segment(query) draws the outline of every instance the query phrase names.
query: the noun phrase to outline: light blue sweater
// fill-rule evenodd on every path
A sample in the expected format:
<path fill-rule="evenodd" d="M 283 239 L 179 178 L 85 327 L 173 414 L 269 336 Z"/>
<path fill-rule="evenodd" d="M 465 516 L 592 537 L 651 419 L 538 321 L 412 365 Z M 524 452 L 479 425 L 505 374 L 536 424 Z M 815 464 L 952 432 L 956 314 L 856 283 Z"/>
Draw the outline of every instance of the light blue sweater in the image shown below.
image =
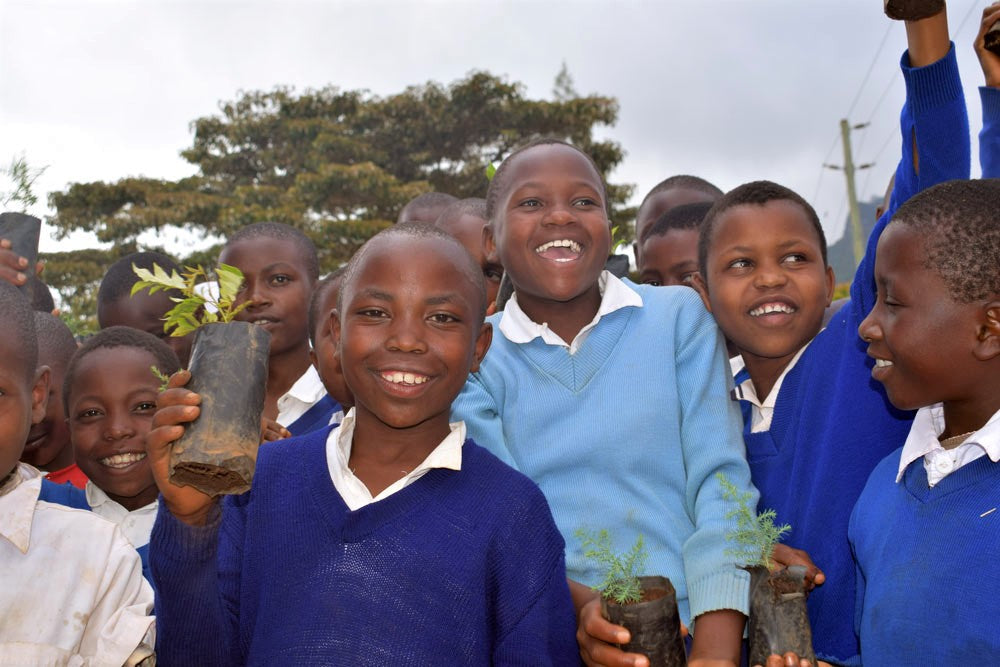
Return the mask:
<path fill-rule="evenodd" d="M 569 578 L 592 586 L 602 579 L 595 564 L 584 558 L 577 529 L 609 530 L 618 549 L 626 551 L 641 532 L 649 549 L 648 573 L 667 576 L 676 588 L 681 618 L 686 622 L 707 611 L 730 608 L 746 613 L 748 577 L 726 554 L 725 533 L 733 528 L 714 473 L 722 472 L 738 487 L 752 490 L 743 444 L 740 415 L 729 394 L 731 384 L 721 334 L 694 290 L 687 287 L 653 287 L 626 283 L 641 295 L 644 306 L 624 308 L 603 316 L 573 356 L 564 347 L 547 345 L 539 338 L 524 344 L 513 344 L 497 330 L 480 371 L 472 375 L 453 407 L 453 417 L 466 420 L 469 436 L 528 476 L 542 488 L 567 546 L 567 570 Z M 501 314 L 490 318 L 496 329 Z"/>

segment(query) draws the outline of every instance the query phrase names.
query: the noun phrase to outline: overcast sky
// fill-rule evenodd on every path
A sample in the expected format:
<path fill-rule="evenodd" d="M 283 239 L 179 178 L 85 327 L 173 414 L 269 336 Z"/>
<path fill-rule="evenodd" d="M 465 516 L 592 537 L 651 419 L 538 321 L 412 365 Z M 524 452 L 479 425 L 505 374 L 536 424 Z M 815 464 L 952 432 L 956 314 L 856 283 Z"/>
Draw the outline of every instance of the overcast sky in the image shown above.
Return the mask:
<path fill-rule="evenodd" d="M 874 167 L 857 175 L 860 199 L 882 193 L 899 157 L 898 114 L 904 93 L 897 63 L 905 45 L 904 27 L 882 15 L 882 0 L 675 0 L 656 2 L 567 1 L 365 2 L 221 1 L 176 2 L 161 0 L 105 2 L 0 0 L 0 164 L 23 152 L 33 166 L 49 166 L 36 185 L 40 194 L 65 188 L 67 184 L 136 176 L 175 179 L 195 171 L 178 154 L 191 143 L 190 121 L 217 112 L 219 100 L 233 100 L 239 92 L 290 84 L 298 90 L 332 85 L 387 95 L 429 80 L 448 83 L 480 68 L 524 84 L 530 98 L 550 98 L 555 75 L 565 61 L 579 92 L 613 96 L 621 103 L 618 124 L 597 132 L 621 143 L 627 155 L 610 180 L 637 184 L 636 200 L 661 179 L 680 172 L 703 176 L 726 190 L 748 180 L 771 179 L 793 188 L 816 205 L 831 242 L 841 236 L 846 213 L 844 175 L 821 167 L 824 162 L 842 163 L 838 123 L 842 117 L 871 126 L 852 134 L 856 163 L 876 162 Z M 985 1 L 954 0 L 948 15 L 966 89 L 973 135 L 982 124 L 977 89 L 983 78 L 971 45 Z M 95 244 L 85 237 L 58 242 L 43 231 L 43 251 Z M 42 203 L 31 212 L 43 217 L 50 212 Z"/>

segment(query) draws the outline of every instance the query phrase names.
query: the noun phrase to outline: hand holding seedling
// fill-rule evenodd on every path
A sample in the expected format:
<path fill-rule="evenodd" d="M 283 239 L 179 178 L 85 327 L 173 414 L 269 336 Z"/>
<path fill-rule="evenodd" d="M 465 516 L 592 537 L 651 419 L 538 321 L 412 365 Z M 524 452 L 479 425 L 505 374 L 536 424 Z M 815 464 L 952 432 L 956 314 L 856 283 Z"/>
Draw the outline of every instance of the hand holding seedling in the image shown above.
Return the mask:
<path fill-rule="evenodd" d="M 825 581 L 825 575 L 813 562 L 807 552 L 778 543 L 774 545 L 771 558 L 772 562 L 772 569 L 780 569 L 786 567 L 799 565 L 806 568 L 805 579 L 805 587 L 808 592 L 818 585 L 822 585 Z"/>
<path fill-rule="evenodd" d="M 1000 55 L 991 51 L 985 47 L 985 35 L 1000 18 L 1000 2 L 996 2 L 984 9 L 979 32 L 976 37 L 973 44 L 985 77 L 985 85 L 989 87 L 1000 87 Z"/>
<path fill-rule="evenodd" d="M 587 666 L 625 667 L 648 667 L 649 663 L 648 658 L 639 654 L 625 653 L 614 644 L 627 644 L 630 640 L 630 634 L 626 628 L 611 623 L 602 616 L 601 611 L 600 597 L 596 594 L 581 607 L 578 614 L 578 623 L 577 638 L 582 658 Z"/>
<path fill-rule="evenodd" d="M 216 499 L 192 487 L 176 485 L 169 480 L 170 453 L 173 443 L 183 435 L 185 429 L 184 425 L 196 419 L 200 413 L 201 396 L 184 388 L 191 376 L 187 370 L 181 370 L 170 377 L 166 389 L 157 396 L 157 410 L 153 418 L 153 426 L 146 439 L 147 456 L 157 485 L 162 495 L 164 504 L 177 519 L 190 525 L 204 525 Z"/>
<path fill-rule="evenodd" d="M 11 250 L 12 245 L 9 239 L 0 239 L 0 278 L 16 286 L 24 285 L 27 281 L 28 277 L 26 271 L 28 267 L 28 260 L 18 255 Z M 38 262 L 35 267 L 35 271 L 36 275 L 41 274 L 44 267 L 44 262 Z"/>
<path fill-rule="evenodd" d="M 277 422 L 266 417 L 262 417 L 262 428 L 261 443 L 289 438 L 292 436 L 291 432 Z"/>

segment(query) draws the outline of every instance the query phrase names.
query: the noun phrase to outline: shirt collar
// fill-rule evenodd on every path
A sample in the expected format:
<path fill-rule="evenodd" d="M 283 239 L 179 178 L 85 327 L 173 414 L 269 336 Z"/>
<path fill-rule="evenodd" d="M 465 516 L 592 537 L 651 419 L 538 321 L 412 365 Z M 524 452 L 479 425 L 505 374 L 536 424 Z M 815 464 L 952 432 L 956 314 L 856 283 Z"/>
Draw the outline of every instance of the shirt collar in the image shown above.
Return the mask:
<path fill-rule="evenodd" d="M 292 398 L 304 403 L 313 404 L 322 398 L 327 392 L 315 367 L 311 363 L 306 371 L 299 377 L 286 394 L 283 395 L 279 401 L 286 398 Z"/>
<path fill-rule="evenodd" d="M 561 337 L 550 329 L 547 323 L 538 323 L 531 320 L 518 304 L 516 292 L 506 304 L 499 324 L 500 332 L 515 345 L 527 343 L 539 337 L 547 344 L 568 347 L 570 354 L 574 354 L 582 344 L 587 335 L 597 324 L 602 317 L 620 309 L 628 307 L 642 307 L 643 303 L 641 296 L 623 281 L 606 270 L 599 276 L 598 283 L 602 298 L 599 308 L 593 320 L 581 329 L 571 344 L 567 344 Z"/>
<path fill-rule="evenodd" d="M 463 421 L 449 423 L 450 433 L 432 451 L 418 467 L 408 473 L 408 477 L 436 468 L 444 468 L 454 470 L 461 470 L 462 456 L 462 447 L 466 438 L 466 427 Z M 328 464 L 331 468 L 336 465 L 341 471 L 348 471 L 355 424 L 355 408 L 352 407 L 344 417 L 339 427 L 334 429 L 330 437 L 335 439 L 337 456 L 335 462 L 334 457 L 328 457 Z"/>
<path fill-rule="evenodd" d="M 38 471 L 24 464 L 19 464 L 14 475 L 0 490 L 0 536 L 8 540 L 25 555 L 28 551 L 33 517 L 41 490 L 42 476 Z"/>
<path fill-rule="evenodd" d="M 795 366 L 810 343 L 806 343 L 795 355 L 786 366 L 775 382 L 768 395 L 761 401 L 758 396 L 752 379 L 748 378 L 735 387 L 733 391 L 734 397 L 738 400 L 744 400 L 758 408 L 773 409 L 775 405 L 782 383 L 786 376 Z M 741 363 L 740 371 L 746 365 Z"/>
<path fill-rule="evenodd" d="M 945 424 L 942 403 L 920 408 L 916 413 L 902 450 L 896 479 L 897 483 L 901 481 L 907 467 L 911 464 L 938 449 L 942 449 L 938 438 L 944 432 Z M 962 445 L 976 445 L 982 448 L 993 463 L 1000 462 L 1000 410 L 989 419 L 987 423 L 968 438 Z"/>

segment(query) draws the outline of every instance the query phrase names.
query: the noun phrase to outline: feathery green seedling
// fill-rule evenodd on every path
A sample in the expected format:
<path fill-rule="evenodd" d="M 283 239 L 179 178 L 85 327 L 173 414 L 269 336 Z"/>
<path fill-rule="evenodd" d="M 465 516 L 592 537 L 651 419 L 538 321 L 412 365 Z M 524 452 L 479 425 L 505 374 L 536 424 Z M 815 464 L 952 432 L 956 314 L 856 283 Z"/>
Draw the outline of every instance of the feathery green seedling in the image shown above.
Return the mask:
<path fill-rule="evenodd" d="M 726 554 L 735 557 L 743 566 L 750 567 L 758 565 L 771 569 L 774 547 L 791 528 L 788 524 L 777 526 L 773 523 L 777 513 L 772 509 L 768 509 L 758 514 L 748 505 L 753 495 L 752 492 L 740 492 L 734 484 L 720 472 L 716 476 L 723 490 L 723 498 L 736 504 L 735 508 L 725 514 L 726 519 L 736 518 L 737 525 L 735 530 L 727 533 L 726 538 L 738 546 L 734 548 L 726 549 Z"/>
<path fill-rule="evenodd" d="M 584 556 L 593 560 L 604 568 L 604 580 L 592 589 L 600 592 L 605 599 L 621 604 L 628 604 L 638 602 L 642 599 L 641 585 L 639 580 L 649 554 L 645 549 L 643 536 L 639 533 L 635 545 L 625 554 L 613 552 L 611 536 L 607 530 L 602 530 L 595 534 L 582 528 L 576 531 L 577 538 L 581 540 L 584 551 Z"/>

